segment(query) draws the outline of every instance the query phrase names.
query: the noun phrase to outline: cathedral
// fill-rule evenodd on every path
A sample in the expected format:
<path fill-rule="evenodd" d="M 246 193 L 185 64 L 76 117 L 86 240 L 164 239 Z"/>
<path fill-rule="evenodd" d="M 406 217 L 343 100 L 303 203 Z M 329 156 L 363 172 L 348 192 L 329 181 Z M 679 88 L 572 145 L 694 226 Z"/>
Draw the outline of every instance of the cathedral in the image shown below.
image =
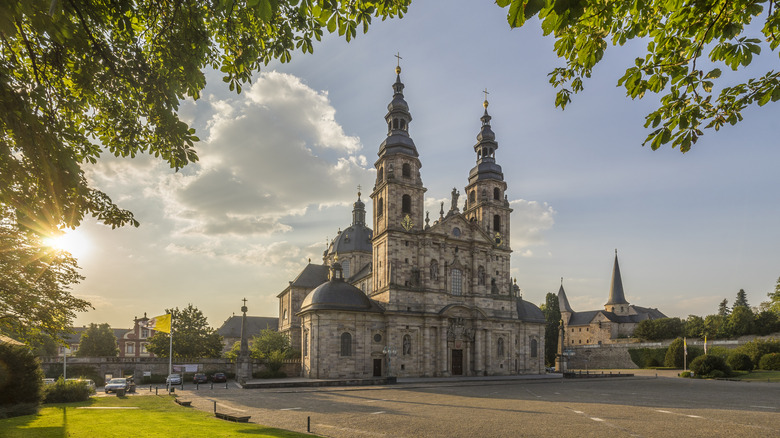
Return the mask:
<path fill-rule="evenodd" d="M 510 209 L 502 169 L 496 159 L 498 143 L 490 125 L 487 99 L 475 146 L 476 164 L 470 171 L 461 204 L 459 191 L 453 188 L 448 211 L 442 202 L 438 218 L 432 221 L 424 208 L 425 189 L 419 172 L 422 166 L 416 145 L 408 133 L 412 117 L 404 97 L 399 66 L 386 116 L 387 136 L 379 146 L 375 182 L 370 197 L 374 208 L 369 229 L 361 192 L 353 207 L 351 225 L 338 233 L 324 253 L 322 265 L 309 263 L 279 295 L 279 331 L 289 335 L 294 347 L 301 351 L 303 377 L 317 378 L 426 377 L 535 374 L 544 372 L 544 316 L 538 307 L 522 299 L 518 285 L 510 277 L 511 236 L 510 229 Z"/>

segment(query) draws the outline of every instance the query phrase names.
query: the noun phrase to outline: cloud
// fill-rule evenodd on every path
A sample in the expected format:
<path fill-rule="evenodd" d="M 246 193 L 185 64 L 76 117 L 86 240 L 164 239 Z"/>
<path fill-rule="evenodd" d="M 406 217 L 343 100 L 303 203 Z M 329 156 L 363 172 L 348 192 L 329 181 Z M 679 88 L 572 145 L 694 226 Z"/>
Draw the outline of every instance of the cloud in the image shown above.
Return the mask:
<path fill-rule="evenodd" d="M 510 205 L 513 210 L 511 217 L 511 231 L 512 245 L 516 250 L 525 249 L 521 254 L 525 257 L 529 257 L 533 255 L 527 247 L 544 245 L 546 243 L 544 237 L 544 232 L 551 229 L 554 223 L 555 210 L 549 204 L 535 201 L 519 200 L 510 201 Z"/>

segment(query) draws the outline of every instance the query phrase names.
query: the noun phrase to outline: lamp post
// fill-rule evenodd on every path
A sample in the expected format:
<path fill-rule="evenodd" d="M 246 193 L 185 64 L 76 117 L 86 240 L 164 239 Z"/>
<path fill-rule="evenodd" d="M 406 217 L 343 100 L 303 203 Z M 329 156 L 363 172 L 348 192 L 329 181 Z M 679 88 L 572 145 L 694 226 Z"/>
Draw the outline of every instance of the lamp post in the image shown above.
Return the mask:
<path fill-rule="evenodd" d="M 383 352 L 387 357 L 388 366 L 387 373 L 387 377 L 391 377 L 391 360 L 392 356 L 397 354 L 397 349 L 388 345 L 383 348 Z"/>
<path fill-rule="evenodd" d="M 65 347 L 63 350 L 63 380 L 67 380 L 67 355 L 72 352 L 69 348 Z"/>

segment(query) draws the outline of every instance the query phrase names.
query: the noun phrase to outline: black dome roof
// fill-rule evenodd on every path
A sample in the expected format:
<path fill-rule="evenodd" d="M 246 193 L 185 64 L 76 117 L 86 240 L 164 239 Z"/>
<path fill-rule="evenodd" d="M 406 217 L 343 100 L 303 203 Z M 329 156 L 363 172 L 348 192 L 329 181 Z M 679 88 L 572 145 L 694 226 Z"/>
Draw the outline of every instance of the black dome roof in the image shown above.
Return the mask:
<path fill-rule="evenodd" d="M 332 275 L 330 280 L 322 284 L 310 292 L 304 299 L 301 306 L 301 312 L 312 310 L 343 310 L 358 311 L 381 312 L 381 308 L 366 296 L 365 293 L 356 287 L 344 281 L 341 272 L 340 265 L 336 263 L 333 271 L 335 275 Z"/>

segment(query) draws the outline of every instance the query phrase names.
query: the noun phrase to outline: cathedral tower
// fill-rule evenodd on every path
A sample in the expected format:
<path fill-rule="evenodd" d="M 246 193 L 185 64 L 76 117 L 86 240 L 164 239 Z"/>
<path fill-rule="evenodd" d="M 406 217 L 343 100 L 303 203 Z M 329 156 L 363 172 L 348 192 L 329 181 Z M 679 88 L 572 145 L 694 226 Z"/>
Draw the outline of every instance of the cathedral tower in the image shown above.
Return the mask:
<path fill-rule="evenodd" d="M 483 102 L 484 114 L 481 118 L 482 126 L 477 138 L 478 142 L 473 146 L 477 156 L 476 166 L 469 172 L 469 183 L 466 189 L 467 198 L 464 214 L 467 219 L 480 225 L 481 229 L 490 235 L 495 241 L 496 245 L 504 249 L 510 249 L 510 214 L 512 210 L 506 198 L 507 185 L 503 178 L 502 167 L 496 163 L 495 155 L 498 145 L 490 125 L 491 116 L 487 112 L 488 103 L 487 99 Z"/>
<path fill-rule="evenodd" d="M 404 85 L 400 78 L 401 69 L 399 65 L 396 69 L 397 78 L 393 86 L 394 94 L 385 117 L 388 128 L 387 138 L 381 143 L 378 153 L 379 157 L 375 164 L 377 178 L 371 197 L 373 201 L 373 277 L 374 291 L 379 292 L 392 281 L 392 263 L 395 259 L 404 235 L 421 231 L 423 227 L 424 210 L 424 194 L 426 190 L 423 186 L 420 175 L 421 165 L 416 147 L 408 132 L 412 118 L 403 94 Z"/>

